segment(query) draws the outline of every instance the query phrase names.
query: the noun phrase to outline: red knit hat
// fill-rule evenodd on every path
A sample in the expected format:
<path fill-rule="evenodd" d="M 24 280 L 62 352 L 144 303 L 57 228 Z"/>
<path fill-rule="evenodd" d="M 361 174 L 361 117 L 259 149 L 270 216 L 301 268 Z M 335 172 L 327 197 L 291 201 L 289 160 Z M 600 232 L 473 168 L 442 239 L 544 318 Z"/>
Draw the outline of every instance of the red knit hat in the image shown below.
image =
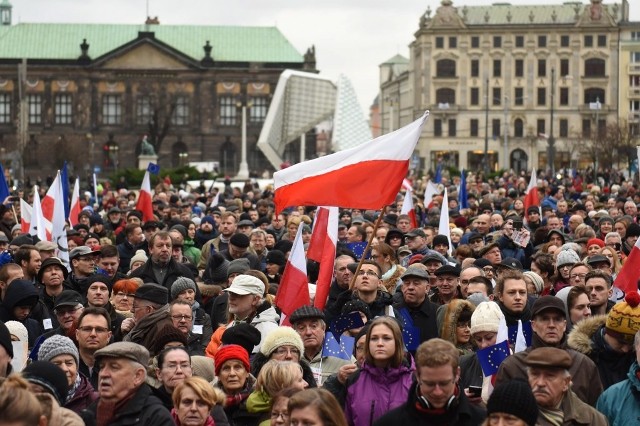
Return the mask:
<path fill-rule="evenodd" d="M 215 373 L 218 377 L 221 368 L 226 361 L 231 360 L 238 360 L 243 363 L 244 366 L 248 373 L 250 370 L 250 365 L 248 352 L 243 347 L 239 345 L 232 344 L 223 346 L 218 350 L 214 358 L 215 364 Z"/>
<path fill-rule="evenodd" d="M 606 245 L 605 244 L 603 240 L 596 238 L 592 238 L 588 240 L 587 244 L 587 248 L 593 245 L 597 245 L 602 248 Z"/>

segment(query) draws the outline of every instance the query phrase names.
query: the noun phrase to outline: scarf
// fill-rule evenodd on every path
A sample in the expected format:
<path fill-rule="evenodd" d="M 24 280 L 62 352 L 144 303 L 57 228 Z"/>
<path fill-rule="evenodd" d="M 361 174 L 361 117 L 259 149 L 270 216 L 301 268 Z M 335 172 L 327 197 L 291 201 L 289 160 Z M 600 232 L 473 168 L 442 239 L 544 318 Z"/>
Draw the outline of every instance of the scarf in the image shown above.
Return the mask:
<path fill-rule="evenodd" d="M 138 389 L 139 388 L 135 388 L 121 400 L 117 402 L 105 402 L 100 398 L 98 402 L 96 414 L 96 426 L 105 426 L 109 424 L 116 414 L 120 412 L 123 407 L 132 399 Z"/>
<path fill-rule="evenodd" d="M 79 372 L 77 372 L 75 381 L 71 388 L 69 390 L 66 398 L 65 403 L 68 403 L 72 399 L 79 387 L 81 382 L 81 376 Z"/>
<path fill-rule="evenodd" d="M 175 408 L 173 408 L 170 413 L 172 418 L 174 422 L 177 426 L 181 426 L 182 424 L 178 416 L 177 412 Z M 209 415 L 205 421 L 206 422 L 202 425 L 205 426 L 215 426 L 215 424 L 213 419 L 211 415 Z"/>
<path fill-rule="evenodd" d="M 393 264 L 391 268 L 385 273 L 382 275 L 381 279 L 384 280 L 385 280 L 391 277 L 395 272 L 397 268 L 397 264 Z"/>
<path fill-rule="evenodd" d="M 539 406 L 538 408 L 541 417 L 545 419 L 549 424 L 556 426 L 562 426 L 564 418 L 564 412 L 560 409 L 547 409 Z"/>

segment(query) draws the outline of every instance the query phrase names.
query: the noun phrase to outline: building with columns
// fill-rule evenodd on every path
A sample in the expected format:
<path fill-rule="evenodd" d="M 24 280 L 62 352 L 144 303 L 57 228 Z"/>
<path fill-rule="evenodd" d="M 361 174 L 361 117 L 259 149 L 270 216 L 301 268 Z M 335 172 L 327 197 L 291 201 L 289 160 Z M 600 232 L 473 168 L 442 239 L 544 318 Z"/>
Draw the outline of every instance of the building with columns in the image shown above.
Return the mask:
<path fill-rule="evenodd" d="M 443 0 L 434 14 L 429 8 L 419 20 L 419 26 L 410 45 L 410 58 L 394 57 L 380 65 L 380 92 L 379 99 L 380 121 L 383 134 L 408 123 L 428 109 L 431 114 L 417 149 L 424 168 L 434 170 L 439 160 L 446 166 L 476 170 L 513 169 L 517 172 L 540 168 L 584 168 L 593 162 L 581 149 L 586 140 L 622 116 L 638 118 L 640 97 L 633 90 L 640 90 L 640 24 L 629 22 L 629 3 L 625 0 L 620 3 L 605 3 L 601 0 L 591 0 L 587 3 L 572 2 L 556 5 L 522 5 L 498 2 L 490 6 L 454 5 L 452 0 Z M 629 78 L 627 73 L 633 69 L 639 80 Z"/>

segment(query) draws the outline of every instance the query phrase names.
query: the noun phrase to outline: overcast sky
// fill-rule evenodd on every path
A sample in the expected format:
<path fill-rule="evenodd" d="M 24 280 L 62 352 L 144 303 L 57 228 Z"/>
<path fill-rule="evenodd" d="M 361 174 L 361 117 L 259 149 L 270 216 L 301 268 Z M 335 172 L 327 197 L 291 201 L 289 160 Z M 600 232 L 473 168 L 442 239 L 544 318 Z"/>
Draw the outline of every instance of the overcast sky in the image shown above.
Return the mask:
<path fill-rule="evenodd" d="M 368 109 L 378 92 L 378 65 L 398 53 L 408 57 L 408 47 L 418 26 L 419 19 L 429 5 L 434 12 L 441 2 L 436 0 L 321 0 L 315 1 L 293 0 L 107 0 L 10 0 L 13 5 L 13 22 L 90 23 L 144 23 L 148 3 L 150 16 L 158 16 L 161 24 L 238 25 L 277 26 L 289 41 L 303 54 L 310 45 L 316 45 L 317 66 L 322 75 L 335 79 L 341 74 L 345 74 L 353 83 L 364 112 L 368 118 Z M 564 0 L 549 0 L 531 1 L 511 0 L 511 4 L 562 4 Z M 499 0 L 469 0 L 465 2 L 454 0 L 454 6 L 491 4 Z M 635 0 L 630 0 L 631 20 L 640 20 L 640 4 Z"/>

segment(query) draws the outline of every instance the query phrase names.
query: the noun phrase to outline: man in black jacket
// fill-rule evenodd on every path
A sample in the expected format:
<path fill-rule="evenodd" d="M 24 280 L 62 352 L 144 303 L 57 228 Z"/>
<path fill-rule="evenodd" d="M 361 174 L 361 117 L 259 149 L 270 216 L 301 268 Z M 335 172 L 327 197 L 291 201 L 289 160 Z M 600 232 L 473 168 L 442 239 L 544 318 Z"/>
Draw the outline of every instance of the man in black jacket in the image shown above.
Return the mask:
<path fill-rule="evenodd" d="M 145 383 L 147 376 L 146 368 L 149 364 L 150 353 L 143 346 L 130 342 L 117 342 L 95 352 L 95 358 L 101 364 L 98 387 L 99 399 L 80 414 L 86 425 L 96 425 L 100 419 L 100 424 L 118 425 L 135 424 L 161 426 L 173 426 L 174 422 L 169 412 L 158 398 L 152 394 L 151 388 Z"/>
<path fill-rule="evenodd" d="M 460 374 L 458 351 L 453 344 L 439 338 L 435 338 L 421 344 L 416 353 L 416 381 L 410 388 L 407 402 L 399 407 L 392 410 L 374 422 L 374 426 L 401 425 L 405 426 L 414 425 L 456 425 L 460 426 L 481 424 L 486 416 L 485 410 L 474 404 L 470 403 L 458 386 Z"/>
<path fill-rule="evenodd" d="M 394 303 L 393 307 L 397 310 L 404 327 L 409 326 L 418 328 L 420 332 L 420 338 L 419 342 L 423 342 L 438 336 L 437 315 L 437 305 L 429 300 L 428 295 L 430 288 L 430 277 L 427 271 L 416 267 L 409 267 L 401 277 L 402 283 L 401 289 L 402 299 L 399 303 Z"/>

